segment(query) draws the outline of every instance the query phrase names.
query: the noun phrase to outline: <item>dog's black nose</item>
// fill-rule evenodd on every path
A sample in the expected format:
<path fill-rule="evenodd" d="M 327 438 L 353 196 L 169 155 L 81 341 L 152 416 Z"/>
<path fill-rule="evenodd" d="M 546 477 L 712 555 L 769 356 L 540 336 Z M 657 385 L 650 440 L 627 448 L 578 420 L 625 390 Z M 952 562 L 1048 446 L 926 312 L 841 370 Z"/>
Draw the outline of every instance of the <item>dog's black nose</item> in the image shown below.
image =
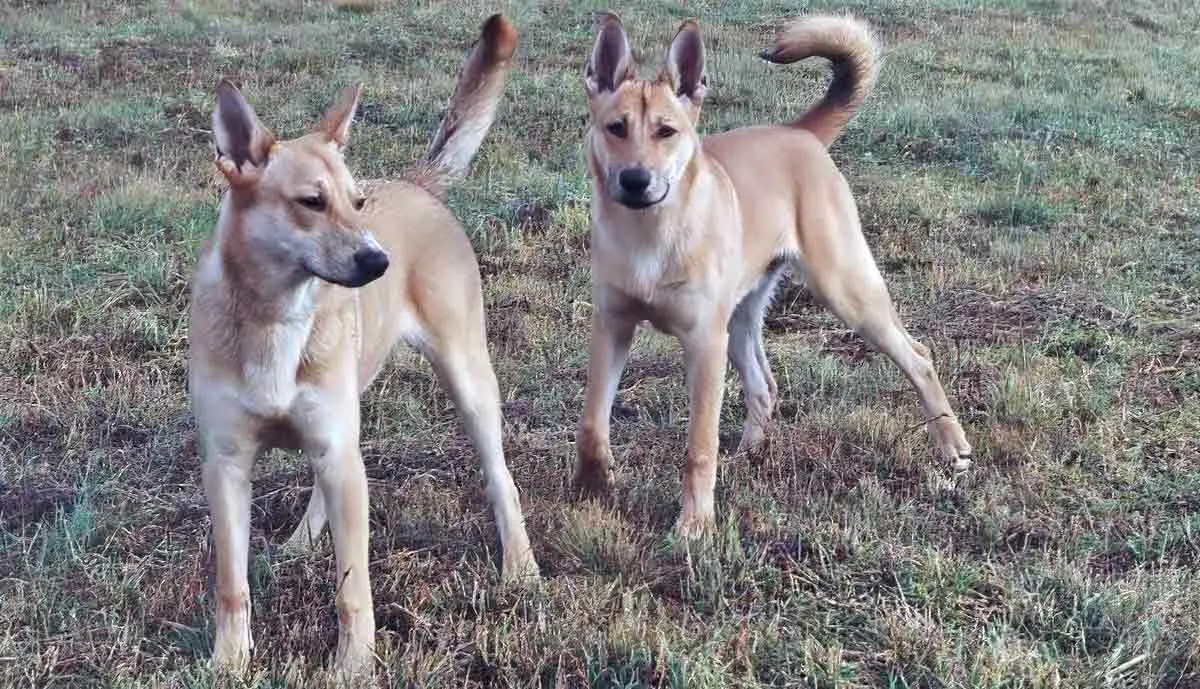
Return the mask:
<path fill-rule="evenodd" d="M 631 195 L 642 195 L 650 185 L 652 180 L 651 173 L 646 168 L 640 167 L 633 167 L 621 171 L 618 177 L 618 181 L 622 189 Z"/>
<path fill-rule="evenodd" d="M 389 260 L 387 254 L 379 249 L 371 248 L 365 248 L 357 251 L 354 255 L 355 265 L 362 279 L 366 282 L 373 280 L 383 275 L 389 266 Z"/>

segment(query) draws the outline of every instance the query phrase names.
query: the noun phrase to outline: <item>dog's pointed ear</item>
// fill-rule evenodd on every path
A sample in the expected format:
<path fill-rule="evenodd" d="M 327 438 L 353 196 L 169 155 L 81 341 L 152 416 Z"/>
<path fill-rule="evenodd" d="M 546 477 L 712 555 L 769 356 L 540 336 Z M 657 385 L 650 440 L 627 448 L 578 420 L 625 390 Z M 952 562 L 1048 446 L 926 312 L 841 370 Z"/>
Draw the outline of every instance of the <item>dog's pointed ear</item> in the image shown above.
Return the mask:
<path fill-rule="evenodd" d="M 335 144 L 339 150 L 345 147 L 348 139 L 349 130 L 357 109 L 362 90 L 361 83 L 356 83 L 343 90 L 336 104 L 330 107 L 316 130 L 325 135 L 329 141 Z"/>
<path fill-rule="evenodd" d="M 262 125 L 253 109 L 234 85 L 227 80 L 218 85 L 215 109 L 213 115 L 213 132 L 215 141 L 218 167 L 231 183 L 235 185 L 250 180 L 246 166 L 259 169 L 265 166 L 275 139 L 274 135 Z"/>
<path fill-rule="evenodd" d="M 585 84 L 589 96 L 594 96 L 606 91 L 613 91 L 621 84 L 634 76 L 632 55 L 627 37 L 619 17 L 611 12 L 601 16 L 599 29 L 592 53 L 586 69 Z"/>
<path fill-rule="evenodd" d="M 700 106 L 706 93 L 705 60 L 705 50 L 699 26 L 694 21 L 688 20 L 681 25 L 668 50 L 666 70 L 673 88 L 677 96 L 688 101 L 688 104 L 696 108 Z"/>

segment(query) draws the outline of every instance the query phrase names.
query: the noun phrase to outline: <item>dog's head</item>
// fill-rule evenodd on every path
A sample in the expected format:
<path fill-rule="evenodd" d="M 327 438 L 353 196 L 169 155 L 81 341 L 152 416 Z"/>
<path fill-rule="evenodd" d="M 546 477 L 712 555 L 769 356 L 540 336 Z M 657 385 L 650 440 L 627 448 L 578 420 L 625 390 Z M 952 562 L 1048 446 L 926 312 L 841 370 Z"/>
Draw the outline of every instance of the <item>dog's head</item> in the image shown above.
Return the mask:
<path fill-rule="evenodd" d="M 704 73 L 704 48 L 698 25 L 691 21 L 683 23 L 670 45 L 663 70 L 654 81 L 637 78 L 628 39 L 617 15 L 605 14 L 602 19 L 585 77 L 590 113 L 588 144 L 592 173 L 611 199 L 629 208 L 644 209 L 667 200 L 684 175 L 699 146 L 696 124 L 706 89 Z"/>
<path fill-rule="evenodd" d="M 342 156 L 361 90 L 358 85 L 348 88 L 309 135 L 281 142 L 262 124 L 238 89 L 226 81 L 218 87 L 213 129 L 217 151 L 217 165 L 231 185 L 233 197 L 230 211 L 237 214 L 238 241 L 248 250 L 271 261 L 272 265 L 300 276 L 313 276 L 347 287 L 360 287 L 380 277 L 388 268 L 388 256 L 361 223 L 364 200 Z"/>

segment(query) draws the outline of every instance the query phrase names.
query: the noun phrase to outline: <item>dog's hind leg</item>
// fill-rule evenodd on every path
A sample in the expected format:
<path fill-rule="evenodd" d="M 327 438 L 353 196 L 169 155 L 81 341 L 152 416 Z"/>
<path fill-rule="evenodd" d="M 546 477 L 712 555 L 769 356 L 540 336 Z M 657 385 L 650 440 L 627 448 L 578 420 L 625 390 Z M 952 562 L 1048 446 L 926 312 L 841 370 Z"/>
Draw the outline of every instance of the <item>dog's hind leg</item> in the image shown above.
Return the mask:
<path fill-rule="evenodd" d="M 808 272 L 810 286 L 835 314 L 862 337 L 889 357 L 903 372 L 917 391 L 924 416 L 941 454 L 956 470 L 970 467 L 971 448 L 960 424 L 951 407 L 932 363 L 928 348 L 911 337 L 899 319 L 885 284 L 860 235 L 859 255 L 852 261 L 835 261 L 819 270 Z"/>
<path fill-rule="evenodd" d="M 324 497 L 318 482 L 314 481 L 307 506 L 301 522 L 285 542 L 284 548 L 299 552 L 311 550 L 320 538 L 327 523 L 327 515 Z"/>
<path fill-rule="evenodd" d="M 311 550 L 320 538 L 327 523 L 327 516 L 325 502 L 319 483 L 314 481 L 309 500 L 303 517 L 300 523 L 283 545 L 284 549 L 296 552 L 303 552 Z"/>
<path fill-rule="evenodd" d="M 784 268 L 782 263 L 771 267 L 751 292 L 742 299 L 729 322 L 729 359 L 741 378 L 747 415 L 737 453 L 753 453 L 761 449 L 777 397 L 777 387 L 763 348 L 762 332 L 763 318 Z"/>
<path fill-rule="evenodd" d="M 488 497 L 493 509 L 503 553 L 501 576 L 504 580 L 511 581 L 538 577 L 538 568 L 526 531 L 517 488 L 506 464 L 502 444 L 502 420 L 499 389 L 487 348 L 481 318 L 475 316 L 480 326 L 448 329 L 445 323 L 441 324 L 442 333 L 434 333 L 420 348 L 430 361 L 442 383 L 454 401 L 458 416 L 481 461 Z"/>

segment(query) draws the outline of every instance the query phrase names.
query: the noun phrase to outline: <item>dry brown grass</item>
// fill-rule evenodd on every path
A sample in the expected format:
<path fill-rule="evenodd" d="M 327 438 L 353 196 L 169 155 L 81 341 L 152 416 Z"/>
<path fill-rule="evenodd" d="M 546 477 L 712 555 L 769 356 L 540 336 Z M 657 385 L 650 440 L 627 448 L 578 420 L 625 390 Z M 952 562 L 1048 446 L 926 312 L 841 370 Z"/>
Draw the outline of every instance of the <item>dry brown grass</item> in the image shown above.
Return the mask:
<path fill-rule="evenodd" d="M 347 80 L 364 79 L 367 92 L 348 156 L 362 178 L 386 178 L 420 154 L 479 19 L 503 8 L 523 32 L 519 65 L 474 175 L 451 198 L 473 237 L 485 278 L 491 346 L 506 399 L 506 448 L 546 579 L 539 588 L 510 590 L 497 584 L 495 535 L 471 450 L 456 428 L 448 399 L 416 356 L 400 356 L 364 400 L 381 686 L 895 686 L 1200 686 L 1200 499 L 1200 241 L 1196 10 L 1183 4 L 1040 2 L 851 6 L 881 27 L 890 48 L 881 85 L 833 152 L 855 188 L 869 238 L 905 317 L 934 355 L 978 453 L 974 470 L 952 477 L 934 462 L 910 390 L 891 365 L 852 336 L 796 286 L 782 291 L 770 316 L 768 348 L 782 390 L 778 423 L 762 458 L 726 460 L 718 478 L 719 532 L 699 545 L 673 542 L 686 411 L 677 345 L 647 333 L 638 337 L 613 416 L 619 499 L 607 506 L 566 501 L 586 361 L 588 185 L 579 145 L 585 111 L 579 74 L 590 39 L 590 6 L 467 3 L 151 2 L 16 4 L 0 10 L 0 637 L 0 686 L 209 687 L 209 526 L 184 386 L 186 284 L 196 250 L 212 229 L 218 196 L 207 135 L 211 90 L 222 75 L 237 77 L 258 109 L 284 136 L 298 132 Z M 296 457 L 275 452 L 259 463 L 253 511 L 254 687 L 316 686 L 334 638 L 332 555 L 285 556 L 275 548 L 300 517 L 311 477 Z M 769 71 L 753 58 L 783 6 L 748 2 L 722 6 L 625 8 L 638 51 L 652 61 L 684 12 L 698 15 L 711 40 L 709 129 L 791 116 L 822 88 L 823 66 Z M 733 448 L 743 412 L 732 376 L 721 439 Z"/>

